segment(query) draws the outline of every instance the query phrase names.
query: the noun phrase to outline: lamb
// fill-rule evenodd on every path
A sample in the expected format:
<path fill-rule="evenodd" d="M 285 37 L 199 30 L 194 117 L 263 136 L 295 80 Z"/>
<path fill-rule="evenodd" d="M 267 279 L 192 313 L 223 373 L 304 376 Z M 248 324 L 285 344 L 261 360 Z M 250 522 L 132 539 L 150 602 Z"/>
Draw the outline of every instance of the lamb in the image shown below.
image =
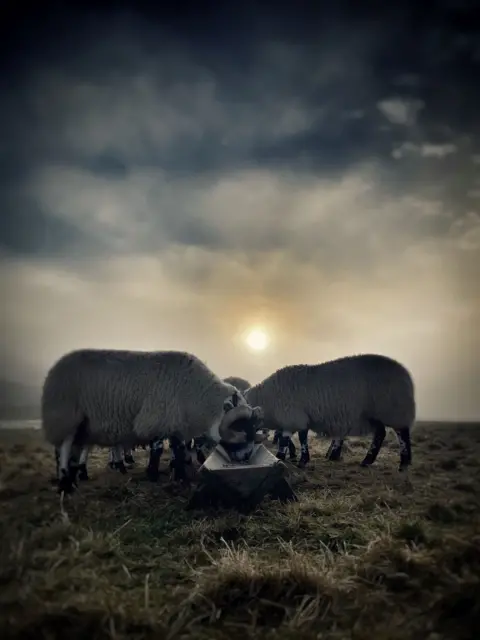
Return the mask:
<path fill-rule="evenodd" d="M 41 408 L 43 433 L 48 442 L 58 448 L 59 458 L 58 471 L 59 491 L 72 492 L 73 486 L 69 463 L 72 448 L 84 451 L 90 446 L 115 447 L 115 461 L 119 462 L 122 447 L 144 444 L 159 437 L 171 437 L 176 461 L 177 478 L 184 474 L 185 450 L 183 442 L 205 433 L 213 440 L 227 446 L 246 441 L 245 433 L 235 429 L 235 421 L 252 419 L 253 411 L 241 393 L 233 386 L 223 382 L 197 356 L 181 351 L 147 352 L 116 350 L 82 349 L 68 353 L 60 358 L 48 372 L 42 390 Z"/>
<path fill-rule="evenodd" d="M 397 361 L 382 355 L 363 354 L 345 357 L 315 365 L 292 365 L 281 368 L 261 382 L 247 390 L 244 395 L 249 404 L 260 405 L 264 412 L 265 426 L 282 431 L 277 457 L 285 460 L 289 437 L 298 429 L 301 448 L 299 466 L 304 467 L 310 460 L 307 438 L 309 428 L 318 433 L 323 433 L 334 439 L 329 452 L 329 459 L 338 459 L 344 439 L 348 436 L 360 436 L 373 432 L 372 443 L 361 465 L 367 467 L 374 463 L 382 446 L 386 434 L 385 426 L 394 428 L 401 447 L 399 471 L 404 471 L 411 465 L 412 459 L 410 433 L 416 418 L 416 406 L 414 384 L 409 371 Z"/>

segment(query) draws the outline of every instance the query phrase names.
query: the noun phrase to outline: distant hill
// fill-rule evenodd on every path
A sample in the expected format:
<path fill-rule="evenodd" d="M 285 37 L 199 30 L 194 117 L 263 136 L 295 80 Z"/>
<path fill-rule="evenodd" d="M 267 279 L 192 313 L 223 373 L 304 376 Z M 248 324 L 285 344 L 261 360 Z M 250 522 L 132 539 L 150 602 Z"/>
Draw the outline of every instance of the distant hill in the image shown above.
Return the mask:
<path fill-rule="evenodd" d="M 0 419 L 36 419 L 40 417 L 40 389 L 32 386 L 0 378 Z"/>

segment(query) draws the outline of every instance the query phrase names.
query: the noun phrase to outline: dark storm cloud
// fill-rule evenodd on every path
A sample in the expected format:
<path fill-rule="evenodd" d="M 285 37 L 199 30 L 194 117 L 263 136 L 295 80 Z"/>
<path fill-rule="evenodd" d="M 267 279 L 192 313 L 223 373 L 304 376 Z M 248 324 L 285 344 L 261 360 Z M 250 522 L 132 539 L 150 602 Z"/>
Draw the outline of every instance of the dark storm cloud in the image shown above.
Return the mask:
<path fill-rule="evenodd" d="M 197 352 L 221 373 L 258 378 L 287 362 L 316 361 L 354 350 L 386 351 L 408 363 L 418 379 L 421 412 L 433 416 L 476 416 L 480 410 L 474 392 L 476 366 L 470 358 L 479 306 L 476 288 L 480 250 L 478 88 L 479 55 L 475 36 L 460 10 L 446 3 L 436 14 L 430 4 L 392 7 L 367 19 L 359 10 L 336 7 L 321 13 L 264 8 L 253 23 L 246 5 L 236 10 L 162 9 L 162 23 L 126 10 L 100 14 L 46 16 L 36 30 L 20 30 L 9 73 L 3 74 L 2 145 L 0 150 L 2 295 L 9 303 L 2 322 L 4 364 L 13 376 L 39 380 L 54 356 L 77 345 L 141 348 L 184 348 Z M 272 350 L 259 357 L 246 353 L 239 335 L 254 324 L 262 324 L 272 333 Z"/>

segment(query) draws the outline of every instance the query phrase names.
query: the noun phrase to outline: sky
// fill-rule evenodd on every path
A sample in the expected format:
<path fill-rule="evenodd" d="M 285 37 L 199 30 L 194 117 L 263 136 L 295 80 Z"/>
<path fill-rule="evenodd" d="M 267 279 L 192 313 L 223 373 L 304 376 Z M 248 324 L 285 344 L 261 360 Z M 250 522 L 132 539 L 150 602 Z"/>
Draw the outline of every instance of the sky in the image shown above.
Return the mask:
<path fill-rule="evenodd" d="M 480 419 L 480 32 L 466 1 L 391 4 L 369 16 L 340 1 L 332 9 L 291 8 L 266 1 L 254 14 L 251 2 L 214 11 L 211 3 L 165 6 L 157 13 L 113 6 L 100 13 L 92 9 L 49 12 L 11 20 L 11 45 L 3 59 L 0 89 L 0 295 L 0 364 L 2 378 L 40 386 L 49 367 L 65 352 L 82 347 L 153 350 L 176 349 L 196 353 L 220 376 L 240 375 L 255 383 L 285 364 L 320 362 L 353 353 L 382 353 L 398 359 L 413 373 L 420 419 Z M 258 326 L 270 339 L 266 350 L 256 353 L 245 344 L 245 335 Z"/>

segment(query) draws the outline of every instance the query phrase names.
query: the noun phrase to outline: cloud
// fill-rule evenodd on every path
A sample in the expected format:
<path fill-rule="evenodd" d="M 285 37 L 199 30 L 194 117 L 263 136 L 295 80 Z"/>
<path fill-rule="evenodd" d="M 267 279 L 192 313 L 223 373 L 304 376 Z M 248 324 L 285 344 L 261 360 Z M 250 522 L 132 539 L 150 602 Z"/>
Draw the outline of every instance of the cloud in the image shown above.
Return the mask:
<path fill-rule="evenodd" d="M 398 125 L 411 126 L 415 124 L 417 119 L 418 113 L 425 107 L 425 103 L 421 100 L 393 98 L 385 99 L 377 103 L 377 108 L 387 120 L 393 124 Z"/>
<path fill-rule="evenodd" d="M 480 248 L 478 215 L 455 221 L 441 203 L 410 195 L 398 200 L 388 195 L 372 165 L 352 170 L 340 180 L 316 180 L 310 177 L 252 169 L 204 178 L 186 177 L 170 184 L 161 173 L 130 173 L 122 179 L 108 179 L 59 167 L 44 169 L 30 182 L 31 193 L 54 217 L 65 218 L 91 238 L 106 233 L 110 247 L 108 254 L 83 254 L 76 260 L 65 256 L 49 260 L 4 258 L 1 276 L 2 297 L 11 301 L 2 320 L 3 349 L 10 372 L 38 383 L 53 360 L 69 349 L 86 346 L 149 349 L 179 348 L 194 351 L 222 375 L 237 373 L 257 381 L 279 366 L 300 361 L 316 362 L 350 352 L 380 351 L 397 357 L 411 367 L 418 381 L 421 413 L 438 417 L 437 394 L 449 397 L 451 415 L 466 415 L 474 406 L 459 406 L 458 392 L 444 363 L 463 350 L 461 333 L 452 347 L 448 341 L 476 309 L 474 300 L 461 302 L 455 291 L 455 271 L 468 255 Z M 243 347 L 242 333 L 260 323 L 272 334 L 272 349 L 258 358 Z M 203 226 L 203 236 L 195 229 L 195 219 Z"/>
<path fill-rule="evenodd" d="M 473 168 L 477 156 L 474 136 L 459 135 L 454 126 L 435 118 L 435 102 L 423 98 L 421 74 L 395 67 L 384 78 L 372 73 L 387 38 L 374 28 L 360 28 L 353 35 L 331 28 L 319 46 L 286 44 L 279 39 L 237 43 L 239 55 L 214 54 L 208 46 L 183 46 L 179 39 L 143 24 L 130 27 L 120 20 L 107 33 L 79 41 L 54 64 L 40 61 L 5 99 L 10 121 L 3 149 L 8 151 L 8 178 L 3 181 L 0 289 L 5 311 L 0 317 L 2 366 L 8 378 L 39 385 L 50 364 L 65 351 L 80 347 L 189 350 L 201 356 L 219 375 L 241 375 L 256 382 L 281 365 L 298 362 L 316 362 L 353 352 L 376 351 L 396 357 L 412 369 L 418 390 L 421 417 L 477 417 L 480 409 L 474 388 L 480 372 L 472 354 L 478 346 L 478 267 L 480 219 L 472 201 L 463 209 L 457 193 L 473 189 L 475 176 L 466 172 L 461 185 L 447 163 L 460 162 Z M 271 334 L 271 348 L 259 355 L 246 350 L 241 337 L 246 330 L 260 324 Z"/>
<path fill-rule="evenodd" d="M 419 145 L 409 142 L 403 143 L 392 151 L 392 157 L 396 159 L 400 159 L 412 154 L 418 154 L 426 158 L 431 158 L 442 159 L 449 155 L 456 153 L 459 149 L 456 145 L 451 143 L 439 144 L 426 143 Z"/>

